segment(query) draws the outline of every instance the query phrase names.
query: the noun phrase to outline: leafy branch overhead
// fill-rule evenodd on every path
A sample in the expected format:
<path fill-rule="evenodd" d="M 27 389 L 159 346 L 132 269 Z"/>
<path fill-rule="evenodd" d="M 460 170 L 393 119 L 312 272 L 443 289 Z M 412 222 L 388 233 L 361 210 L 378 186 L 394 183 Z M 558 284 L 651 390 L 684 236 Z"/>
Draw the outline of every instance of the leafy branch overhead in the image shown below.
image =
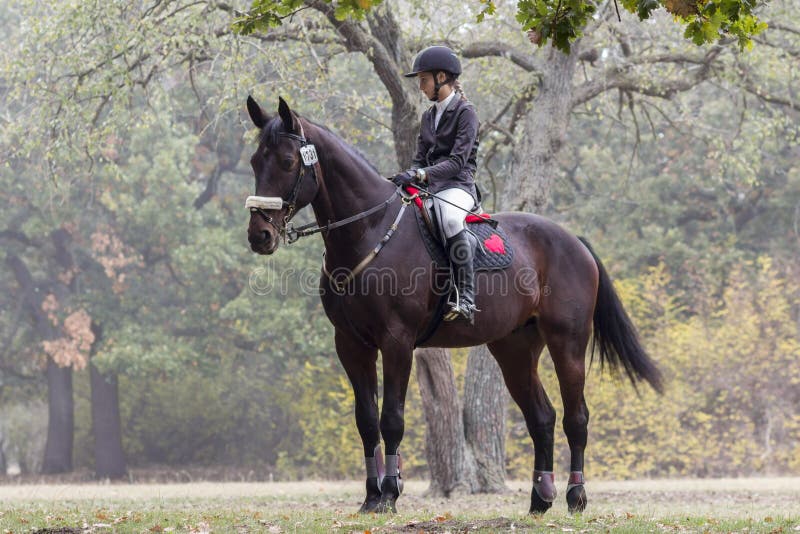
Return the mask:
<path fill-rule="evenodd" d="M 684 37 L 699 45 L 730 37 L 736 38 L 741 49 L 752 48 L 752 37 L 766 29 L 767 25 L 759 20 L 754 11 L 759 4 L 756 0 L 620 0 L 623 7 L 643 20 L 650 18 L 654 11 L 662 7 L 685 27 Z M 533 30 L 533 39 L 541 46 L 550 41 L 557 48 L 568 53 L 570 49 L 570 43 L 582 35 L 583 29 L 597 10 L 599 4 L 593 0 L 518 0 L 516 17 L 523 30 Z M 317 3 L 335 4 L 336 17 L 341 20 L 351 16 L 359 20 L 374 6 L 380 4 L 382 0 L 340 0 L 335 3 L 331 0 L 254 0 L 250 10 L 235 21 L 234 26 L 237 31 L 247 34 L 280 25 L 286 19 L 312 4 Z M 477 19 L 480 23 L 485 17 L 495 14 L 497 8 L 494 0 L 477 0 L 479 9 Z"/>

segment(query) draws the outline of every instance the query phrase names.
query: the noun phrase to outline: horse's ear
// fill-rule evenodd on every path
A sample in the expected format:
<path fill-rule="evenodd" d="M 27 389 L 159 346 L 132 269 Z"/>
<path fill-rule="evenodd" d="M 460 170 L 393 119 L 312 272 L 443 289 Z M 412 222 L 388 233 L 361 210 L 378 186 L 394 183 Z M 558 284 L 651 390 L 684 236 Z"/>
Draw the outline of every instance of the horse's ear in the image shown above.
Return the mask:
<path fill-rule="evenodd" d="M 296 123 L 295 118 L 293 113 L 286 102 L 282 97 L 279 97 L 279 106 L 278 111 L 281 118 L 283 122 L 284 128 L 288 133 L 295 133 L 296 129 Z"/>
<path fill-rule="evenodd" d="M 260 106 L 252 97 L 253 96 L 248 96 L 247 101 L 247 109 L 250 117 L 255 126 L 262 130 L 269 120 L 268 116 L 263 110 Z"/>

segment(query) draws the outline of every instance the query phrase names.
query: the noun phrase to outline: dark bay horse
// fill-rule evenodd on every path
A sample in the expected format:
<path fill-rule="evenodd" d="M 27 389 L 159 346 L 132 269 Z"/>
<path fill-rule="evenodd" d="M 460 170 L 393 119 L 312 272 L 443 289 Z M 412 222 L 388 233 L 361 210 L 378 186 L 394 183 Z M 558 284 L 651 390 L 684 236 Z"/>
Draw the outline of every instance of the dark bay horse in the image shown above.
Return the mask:
<path fill-rule="evenodd" d="M 312 207 L 317 227 L 326 245 L 320 287 L 325 312 L 335 328 L 335 348 L 354 390 L 356 422 L 363 444 L 367 474 L 365 499 L 360 511 L 393 511 L 401 490 L 398 450 L 404 431 L 404 404 L 415 344 L 430 323 L 441 297 L 436 288 L 436 269 L 422 243 L 413 215 L 401 216 L 406 205 L 393 184 L 386 180 L 355 150 L 329 130 L 297 116 L 281 98 L 276 116 L 270 116 L 250 97 L 246 105 L 253 123 L 261 130 L 259 144 L 250 161 L 255 174 L 256 195 L 247 199 L 251 212 L 248 233 L 251 249 L 260 254 L 274 254 L 282 237 L 292 239 L 304 234 L 293 228 L 290 218 L 307 204 Z M 513 399 L 521 409 L 534 445 L 534 476 L 530 513 L 541 513 L 550 508 L 556 494 L 553 472 L 555 413 L 536 370 L 543 347 L 548 346 L 558 379 L 564 406 L 563 426 L 572 456 L 566 498 L 570 511 L 582 511 L 586 505 L 583 472 L 589 414 L 584 397 L 586 349 L 591 336 L 602 365 L 623 370 L 634 384 L 643 379 L 660 392 L 661 374 L 644 350 L 604 268 L 588 244 L 544 217 L 511 211 L 494 216 L 507 233 L 515 253 L 511 265 L 502 271 L 476 272 L 477 312 L 473 326 L 463 321 L 443 322 L 422 346 L 462 347 L 486 344 L 497 361 Z M 376 363 L 379 352 L 382 358 L 384 391 L 380 417 L 378 412 Z M 380 440 L 385 446 L 385 476 L 381 477 Z"/>

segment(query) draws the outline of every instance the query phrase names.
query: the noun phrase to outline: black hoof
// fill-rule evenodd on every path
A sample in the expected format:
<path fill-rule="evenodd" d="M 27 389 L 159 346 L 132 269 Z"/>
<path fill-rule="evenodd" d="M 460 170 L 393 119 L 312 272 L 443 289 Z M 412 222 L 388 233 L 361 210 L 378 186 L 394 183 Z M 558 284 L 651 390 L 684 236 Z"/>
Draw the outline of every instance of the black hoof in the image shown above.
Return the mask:
<path fill-rule="evenodd" d="M 397 513 L 396 506 L 396 500 L 390 498 L 384 499 L 382 498 L 375 511 L 377 513 Z"/>
<path fill-rule="evenodd" d="M 569 513 L 579 513 L 584 511 L 588 502 L 585 490 L 583 485 L 578 485 L 571 488 L 567 493 L 566 497 Z"/>
<path fill-rule="evenodd" d="M 377 511 L 379 513 L 396 513 L 396 501 L 402 490 L 402 480 L 397 476 L 385 476 L 382 481 L 381 488 L 381 496 Z"/>
<path fill-rule="evenodd" d="M 367 495 L 359 510 L 359 513 L 377 513 L 381 500 L 381 493 L 377 483 L 377 478 L 368 478 L 366 484 Z"/>
<path fill-rule="evenodd" d="M 370 513 L 379 513 L 381 504 L 381 496 L 370 497 L 368 496 L 364 502 L 360 507 L 358 512 L 363 514 Z"/>
<path fill-rule="evenodd" d="M 548 502 L 541 499 L 535 489 L 533 489 L 531 497 L 531 506 L 528 514 L 539 515 L 543 514 L 552 507 L 552 502 Z"/>

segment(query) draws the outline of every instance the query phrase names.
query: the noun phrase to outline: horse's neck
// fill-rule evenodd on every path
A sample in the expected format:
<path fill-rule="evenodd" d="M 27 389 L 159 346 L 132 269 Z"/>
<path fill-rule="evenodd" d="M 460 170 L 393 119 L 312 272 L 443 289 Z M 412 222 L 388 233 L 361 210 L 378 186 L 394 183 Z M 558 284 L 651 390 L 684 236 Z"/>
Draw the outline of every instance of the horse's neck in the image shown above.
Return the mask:
<path fill-rule="evenodd" d="M 315 127 L 313 141 L 321 158 L 320 190 L 312 205 L 317 222 L 320 226 L 356 215 L 382 203 L 392 194 L 394 186 L 379 175 L 371 166 L 331 133 Z M 334 241 L 338 237 L 349 242 L 350 246 L 355 246 L 361 237 L 369 235 L 369 231 L 378 215 L 351 223 L 332 232 L 331 237 Z M 326 245 L 331 246 L 330 240 L 326 237 Z"/>

